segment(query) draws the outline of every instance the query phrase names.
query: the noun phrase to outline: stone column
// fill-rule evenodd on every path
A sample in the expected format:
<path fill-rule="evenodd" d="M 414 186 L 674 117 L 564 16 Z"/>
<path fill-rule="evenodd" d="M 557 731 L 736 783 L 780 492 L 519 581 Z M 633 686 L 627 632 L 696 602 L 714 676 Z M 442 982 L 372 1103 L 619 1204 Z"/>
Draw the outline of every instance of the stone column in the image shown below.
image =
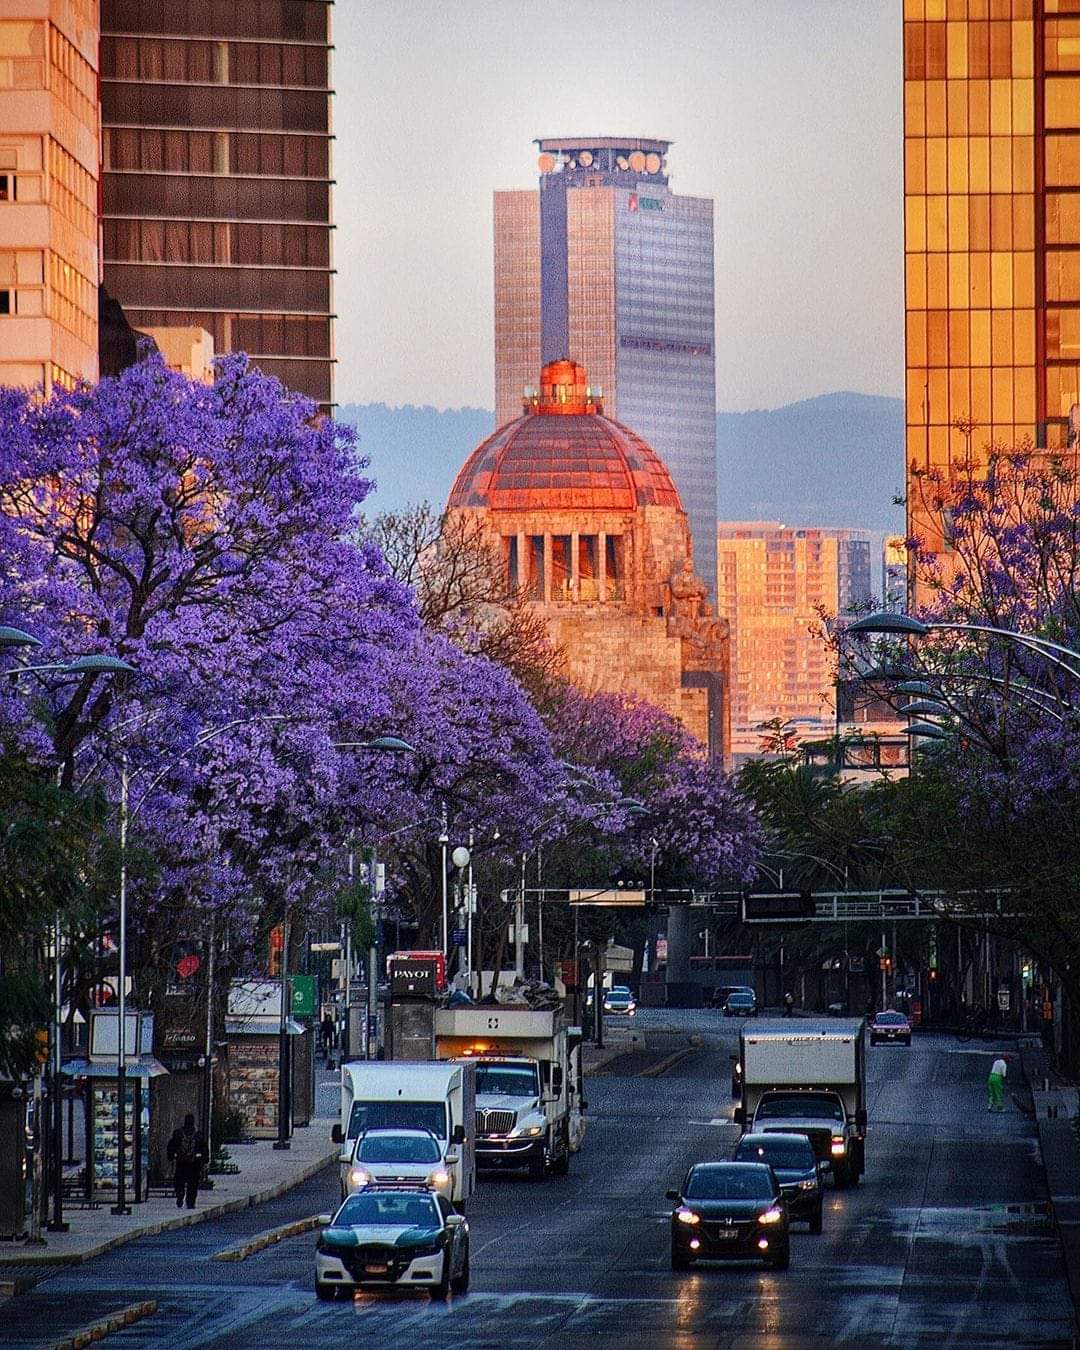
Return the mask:
<path fill-rule="evenodd" d="M 517 536 L 518 576 L 518 587 L 527 592 L 531 584 L 530 570 L 531 564 L 531 557 L 527 550 L 527 535 L 522 531 L 518 531 Z"/>
<path fill-rule="evenodd" d="M 580 597 L 580 574 L 579 533 L 575 530 L 571 535 L 571 598 L 574 603 L 578 602 Z"/>
<path fill-rule="evenodd" d="M 684 989 L 690 978 L 690 928 L 691 910 L 689 905 L 670 905 L 667 925 L 667 961 L 665 978 L 668 989 L 669 1004 L 673 994 L 676 1000 L 675 1006 L 684 1005 L 685 999 Z M 683 986 L 683 990 L 672 990 L 673 985 Z"/>
<path fill-rule="evenodd" d="M 606 579 L 606 533 L 600 532 L 598 536 L 598 558 L 597 563 L 598 585 L 598 598 L 601 603 L 605 602 L 607 598 Z"/>
<path fill-rule="evenodd" d="M 544 533 L 544 574 L 543 599 L 545 604 L 549 605 L 551 601 L 552 555 L 552 535 L 548 532 Z"/>

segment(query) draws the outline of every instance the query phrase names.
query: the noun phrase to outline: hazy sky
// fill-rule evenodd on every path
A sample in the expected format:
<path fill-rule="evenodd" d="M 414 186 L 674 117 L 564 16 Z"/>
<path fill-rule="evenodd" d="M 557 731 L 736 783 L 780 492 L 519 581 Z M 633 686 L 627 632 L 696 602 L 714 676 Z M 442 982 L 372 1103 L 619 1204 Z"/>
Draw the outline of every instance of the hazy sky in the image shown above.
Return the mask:
<path fill-rule="evenodd" d="M 715 199 L 718 408 L 729 411 L 774 406 L 834 389 L 900 395 L 903 386 L 901 28 L 898 0 L 530 0 L 340 0 L 334 7 L 335 41 L 337 397 L 339 401 L 493 406 L 492 191 L 536 185 L 536 136 L 644 134 L 674 141 L 668 160 L 672 190 Z"/>

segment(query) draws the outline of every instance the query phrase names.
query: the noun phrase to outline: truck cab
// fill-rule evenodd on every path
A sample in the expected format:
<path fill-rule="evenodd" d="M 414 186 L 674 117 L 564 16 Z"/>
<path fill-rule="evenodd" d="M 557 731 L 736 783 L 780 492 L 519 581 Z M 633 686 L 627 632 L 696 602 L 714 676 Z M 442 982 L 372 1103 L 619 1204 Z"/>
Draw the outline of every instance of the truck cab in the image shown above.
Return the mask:
<path fill-rule="evenodd" d="M 527 1170 L 531 1179 L 540 1180 L 550 1173 L 562 1176 L 568 1171 L 572 1154 L 581 1148 L 585 1129 L 580 1056 L 581 1033 L 578 1028 L 564 1026 L 559 1011 L 501 1007 L 439 1009 L 436 1013 L 436 1055 L 474 1063 L 476 1075 L 476 1153 L 478 1169 Z"/>

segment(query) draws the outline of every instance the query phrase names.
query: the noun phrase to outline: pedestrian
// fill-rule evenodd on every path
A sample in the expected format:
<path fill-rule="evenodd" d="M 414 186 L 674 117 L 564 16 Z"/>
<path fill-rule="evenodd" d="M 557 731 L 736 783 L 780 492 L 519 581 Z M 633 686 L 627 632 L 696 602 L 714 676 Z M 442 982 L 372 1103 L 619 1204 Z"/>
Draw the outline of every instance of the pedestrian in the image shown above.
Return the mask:
<path fill-rule="evenodd" d="M 784 1017 L 793 1017 L 794 999 L 792 993 L 789 991 L 784 994 Z"/>
<path fill-rule="evenodd" d="M 321 1026 L 323 1049 L 327 1059 L 327 1068 L 332 1055 L 332 1051 L 334 1046 L 336 1029 L 333 1015 L 327 1009 L 322 1019 Z"/>
<path fill-rule="evenodd" d="M 1007 1072 L 1007 1063 L 1005 1058 L 999 1055 L 992 1064 L 988 1079 L 988 1112 L 1004 1112 L 1004 1089 Z"/>
<path fill-rule="evenodd" d="M 185 1116 L 183 1125 L 175 1130 L 167 1145 L 167 1158 L 174 1163 L 174 1189 L 177 1207 L 181 1207 L 186 1203 L 188 1209 L 194 1209 L 199 1185 L 208 1155 L 206 1142 L 201 1133 L 196 1130 L 194 1114 L 189 1113 Z"/>

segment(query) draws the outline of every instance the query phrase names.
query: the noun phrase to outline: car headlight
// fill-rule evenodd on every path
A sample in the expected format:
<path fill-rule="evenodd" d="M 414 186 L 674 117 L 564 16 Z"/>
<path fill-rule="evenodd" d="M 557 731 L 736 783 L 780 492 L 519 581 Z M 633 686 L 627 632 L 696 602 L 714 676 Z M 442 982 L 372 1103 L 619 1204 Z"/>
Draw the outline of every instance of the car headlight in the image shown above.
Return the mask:
<path fill-rule="evenodd" d="M 679 1222 L 689 1225 L 695 1225 L 700 1223 L 700 1215 L 684 1206 L 676 1211 L 676 1217 Z"/>
<path fill-rule="evenodd" d="M 778 1208 L 772 1207 L 758 1216 L 758 1222 L 764 1225 L 770 1225 L 781 1221 L 783 1217 L 783 1211 Z"/>
<path fill-rule="evenodd" d="M 436 1170 L 429 1176 L 428 1180 L 429 1184 L 437 1187 L 449 1184 L 451 1180 L 451 1175 L 444 1167 Z"/>
<path fill-rule="evenodd" d="M 358 1187 L 366 1185 L 372 1180 L 371 1174 L 362 1168 L 354 1168 L 350 1173 L 350 1183 Z"/>
<path fill-rule="evenodd" d="M 521 1126 L 511 1132 L 510 1138 L 531 1137 L 539 1137 L 543 1132 L 543 1127 L 538 1125 Z"/>
<path fill-rule="evenodd" d="M 798 1182 L 798 1189 L 806 1191 L 817 1189 L 818 1183 L 816 1179 L 806 1179 Z"/>

